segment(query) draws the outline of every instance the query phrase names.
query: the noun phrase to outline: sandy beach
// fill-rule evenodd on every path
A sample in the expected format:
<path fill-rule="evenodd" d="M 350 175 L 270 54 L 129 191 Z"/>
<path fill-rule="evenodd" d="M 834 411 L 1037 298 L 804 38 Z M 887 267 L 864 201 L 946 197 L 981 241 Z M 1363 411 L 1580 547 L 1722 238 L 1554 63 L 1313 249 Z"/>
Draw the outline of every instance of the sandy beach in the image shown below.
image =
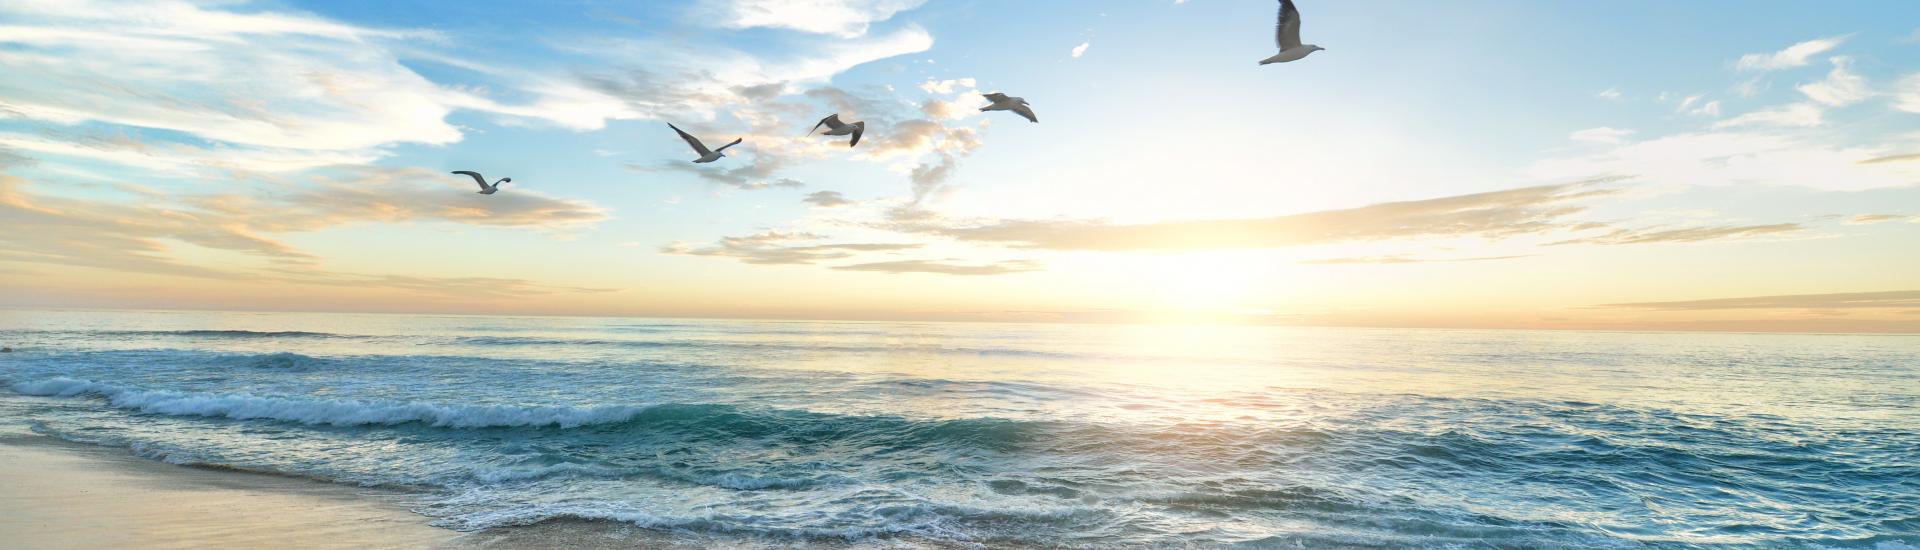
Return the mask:
<path fill-rule="evenodd" d="M 414 548 L 455 546 L 464 534 L 427 525 L 428 519 L 408 511 L 400 501 L 400 495 L 289 477 L 179 466 L 137 458 L 123 450 L 72 443 L 34 434 L 10 433 L 0 436 L 0 536 L 12 548 L 96 548 L 315 547 Z"/>
<path fill-rule="evenodd" d="M 136 457 L 122 449 L 75 443 L 11 428 L 0 434 L 0 538 L 8 549 L 131 548 L 613 548 L 690 548 L 745 547 L 739 541 L 677 540 L 665 533 L 612 522 L 564 521 L 464 532 L 432 527 L 429 518 L 408 511 L 403 493 L 348 486 L 277 475 L 176 465 Z M 831 548 L 845 545 L 814 543 L 801 546 Z"/>

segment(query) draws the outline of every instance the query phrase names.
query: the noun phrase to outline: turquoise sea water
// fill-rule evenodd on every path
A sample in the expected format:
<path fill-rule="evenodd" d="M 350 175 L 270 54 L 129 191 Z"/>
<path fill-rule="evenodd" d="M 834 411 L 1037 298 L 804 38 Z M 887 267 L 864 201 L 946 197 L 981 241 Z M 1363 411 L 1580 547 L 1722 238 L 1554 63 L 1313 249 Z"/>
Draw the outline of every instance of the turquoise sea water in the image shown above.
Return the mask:
<path fill-rule="evenodd" d="M 0 311 L 0 377 L 0 420 L 55 437 L 118 447 L 159 460 L 281 473 L 413 492 L 424 520 L 460 530 L 573 518 L 635 523 L 689 539 L 775 546 L 804 540 L 862 545 L 1376 547 L 1909 547 L 1920 543 L 1920 336 L 1798 335 L 1297 328 L 794 322 L 249 313 Z"/>

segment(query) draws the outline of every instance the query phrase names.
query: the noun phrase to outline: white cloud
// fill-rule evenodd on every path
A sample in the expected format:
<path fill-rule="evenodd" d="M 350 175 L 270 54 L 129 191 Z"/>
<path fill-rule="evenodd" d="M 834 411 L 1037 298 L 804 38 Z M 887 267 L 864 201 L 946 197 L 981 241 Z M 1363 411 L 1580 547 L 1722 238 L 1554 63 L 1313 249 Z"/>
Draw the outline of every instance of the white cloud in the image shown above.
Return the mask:
<path fill-rule="evenodd" d="M 871 23 L 886 20 L 899 12 L 912 9 L 922 4 L 925 0 L 731 0 L 719 8 L 723 26 L 730 28 L 749 28 L 762 27 L 783 28 L 821 34 L 831 34 L 843 37 L 853 37 L 865 34 Z"/>
<path fill-rule="evenodd" d="M 1920 113 L 1920 73 L 1914 73 L 1900 80 L 1897 86 L 1896 97 L 1894 107 L 1900 110 L 1913 113 Z"/>
<path fill-rule="evenodd" d="M 377 160 L 382 154 L 370 150 L 348 151 L 300 151 L 281 149 L 219 147 L 210 148 L 170 142 L 146 142 L 123 136 L 70 135 L 56 134 L 50 136 L 0 132 L 0 148 L 44 155 L 94 160 L 135 167 L 154 173 L 169 175 L 193 175 L 213 171 L 234 170 L 265 173 L 289 172 L 342 164 L 365 164 Z"/>
<path fill-rule="evenodd" d="M 1523 173 L 1527 177 L 1542 180 L 1564 180 L 1609 175 L 1632 176 L 1636 181 L 1659 186 L 1715 186 L 1778 185 L 1840 191 L 1909 186 L 1920 180 L 1920 163 L 1862 163 L 1886 155 L 1888 149 L 1840 146 L 1775 131 L 1724 131 L 1687 133 L 1623 143 L 1606 150 L 1579 156 L 1538 161 Z"/>
<path fill-rule="evenodd" d="M 1636 132 L 1632 130 L 1620 129 L 1608 127 L 1597 127 L 1575 131 L 1568 137 L 1573 140 L 1592 143 L 1618 144 L 1626 137 Z"/>
<path fill-rule="evenodd" d="M 1713 100 L 1705 103 L 1699 107 L 1689 111 L 1688 114 L 1716 117 L 1720 116 L 1722 112 L 1721 102 L 1718 100 Z"/>
<path fill-rule="evenodd" d="M 1682 112 L 1686 111 L 1694 104 L 1705 97 L 1704 93 L 1684 97 L 1674 111 L 1678 112 Z"/>
<path fill-rule="evenodd" d="M 1736 95 L 1745 98 L 1751 98 L 1766 90 L 1770 86 L 1764 76 L 1756 76 L 1735 84 L 1731 89 Z"/>
<path fill-rule="evenodd" d="M 330 151 L 358 149 L 403 142 L 441 144 L 459 141 L 462 133 L 444 120 L 459 93 L 440 88 L 403 66 L 379 42 L 390 38 L 431 36 L 427 33 L 358 28 L 306 16 L 215 11 L 184 2 L 129 4 L 76 1 L 32 6 L 0 6 L 15 25 L 0 33 L 0 70 L 10 75 L 0 93 L 0 106 L 29 118 L 65 124 L 97 122 L 177 131 L 239 145 Z"/>
<path fill-rule="evenodd" d="M 1725 128 L 1747 126 L 1805 127 L 1820 126 L 1823 122 L 1823 111 L 1820 106 L 1812 103 L 1801 102 L 1772 107 L 1751 112 L 1715 123 L 1713 128 Z"/>
<path fill-rule="evenodd" d="M 1090 41 L 1087 41 L 1073 48 L 1070 55 L 1074 58 L 1078 58 L 1082 56 L 1090 46 Z"/>
<path fill-rule="evenodd" d="M 1830 106 L 1843 106 L 1859 102 L 1873 95 L 1863 77 L 1849 70 L 1852 59 L 1846 56 L 1834 56 L 1830 60 L 1834 67 L 1824 80 L 1801 85 L 1797 89 L 1813 101 Z"/>
<path fill-rule="evenodd" d="M 925 92 L 939 94 L 949 94 L 958 90 L 962 91 L 978 87 L 975 78 L 959 78 L 961 79 L 929 80 L 917 86 Z"/>
<path fill-rule="evenodd" d="M 1736 63 L 1736 67 L 1745 70 L 1771 71 L 1807 65 L 1812 56 L 1831 50 L 1844 42 L 1846 36 L 1837 36 L 1800 42 L 1780 51 L 1771 54 L 1757 53 L 1743 55 Z"/>
<path fill-rule="evenodd" d="M 1609 88 L 1597 93 L 1595 97 L 1602 99 L 1612 101 L 1618 101 L 1623 99 L 1623 93 L 1616 88 Z"/>

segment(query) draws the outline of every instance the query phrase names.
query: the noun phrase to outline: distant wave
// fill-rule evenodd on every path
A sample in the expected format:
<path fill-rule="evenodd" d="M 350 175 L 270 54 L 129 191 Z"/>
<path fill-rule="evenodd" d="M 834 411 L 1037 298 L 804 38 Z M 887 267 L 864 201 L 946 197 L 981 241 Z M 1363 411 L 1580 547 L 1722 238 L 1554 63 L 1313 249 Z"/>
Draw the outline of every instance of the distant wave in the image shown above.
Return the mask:
<path fill-rule="evenodd" d="M 504 336 L 470 336 L 453 338 L 453 343 L 480 346 L 603 346 L 641 349 L 652 348 L 696 349 L 756 349 L 767 350 L 860 353 L 895 353 L 899 352 L 1047 358 L 1097 358 L 1101 356 L 1014 348 L 980 347 L 882 346 L 837 345 L 799 342 L 749 342 L 725 340 L 623 340 Z"/>
<path fill-rule="evenodd" d="M 229 364 L 253 369 L 276 370 L 303 372 L 315 370 L 334 364 L 334 360 L 317 358 L 292 352 L 279 352 L 266 354 L 235 356 L 228 360 Z"/>
<path fill-rule="evenodd" d="M 13 384 L 12 390 L 25 395 L 71 397 L 90 395 L 104 397 L 113 407 L 155 414 L 229 418 L 243 420 L 262 419 L 335 426 L 392 425 L 413 423 L 450 428 L 529 427 L 554 426 L 565 428 L 628 421 L 646 408 L 625 406 L 595 407 L 533 407 L 498 405 L 445 405 L 418 403 L 384 404 L 345 400 L 302 399 L 240 393 L 230 394 L 191 393 L 166 390 L 136 390 L 85 380 L 60 377 L 46 380 Z"/>
<path fill-rule="evenodd" d="M 93 332 L 91 334 L 137 336 L 163 336 L 213 338 L 345 338 L 353 336 L 321 332 L 297 331 L 262 331 L 240 330 L 203 330 L 171 330 L 105 331 Z"/>
<path fill-rule="evenodd" d="M 599 427 L 717 438 L 772 438 L 814 442 L 853 439 L 903 448 L 951 444 L 1006 450 L 1040 440 L 1040 434 L 1063 424 L 1054 422 L 1014 420 L 988 417 L 941 420 L 917 420 L 900 417 L 846 415 L 787 409 L 744 409 L 736 405 L 674 403 L 637 406 L 559 407 L 551 406 L 463 405 L 411 402 L 391 403 L 268 396 L 239 393 L 201 393 L 166 390 L 142 390 L 65 377 L 12 384 L 13 392 L 36 396 L 105 398 L 111 407 L 153 414 L 294 422 L 309 425 L 350 426 L 390 426 L 414 423 L 441 428 L 472 428 L 555 427 L 563 429 Z"/>

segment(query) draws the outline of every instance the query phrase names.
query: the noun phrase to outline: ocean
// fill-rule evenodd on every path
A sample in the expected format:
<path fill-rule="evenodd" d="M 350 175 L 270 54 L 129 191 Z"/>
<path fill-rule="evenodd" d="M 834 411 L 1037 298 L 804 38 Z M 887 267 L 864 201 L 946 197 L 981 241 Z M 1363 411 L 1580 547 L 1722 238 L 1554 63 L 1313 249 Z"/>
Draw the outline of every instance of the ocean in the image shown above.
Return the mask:
<path fill-rule="evenodd" d="M 801 543 L 864 546 L 1658 548 L 1776 547 L 1911 548 L 1920 544 L 1920 336 L 1445 330 L 1283 327 L 854 322 L 257 313 L 0 310 L 0 383 L 0 421 L 61 439 L 115 447 L 166 462 L 282 474 L 405 492 L 423 522 L 465 531 L 569 519 L 633 524 L 692 542 L 777 546 Z"/>

